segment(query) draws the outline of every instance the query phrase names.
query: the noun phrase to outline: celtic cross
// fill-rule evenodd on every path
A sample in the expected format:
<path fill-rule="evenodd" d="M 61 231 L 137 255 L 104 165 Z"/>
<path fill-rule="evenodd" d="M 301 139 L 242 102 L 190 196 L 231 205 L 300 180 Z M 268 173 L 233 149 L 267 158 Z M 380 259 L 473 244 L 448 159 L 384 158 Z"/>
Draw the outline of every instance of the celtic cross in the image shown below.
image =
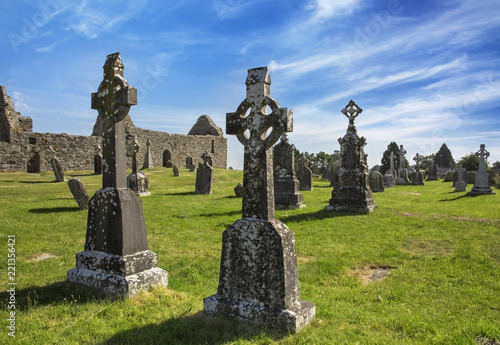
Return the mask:
<path fill-rule="evenodd" d="M 413 159 L 416 163 L 416 170 L 417 172 L 420 171 L 420 163 L 422 159 L 422 155 L 421 157 L 418 152 L 415 157 Z"/>
<path fill-rule="evenodd" d="M 356 118 L 363 110 L 358 106 L 356 104 L 353 100 L 350 100 L 350 101 L 345 108 L 340 111 L 349 119 L 349 123 L 348 130 L 355 130 L 354 121 Z"/>
<path fill-rule="evenodd" d="M 244 162 L 242 218 L 253 218 L 269 220 L 274 218 L 274 191 L 272 146 L 279 138 L 282 133 L 292 131 L 292 111 L 287 112 L 287 108 L 281 108 L 278 103 L 270 96 L 270 86 L 271 82 L 268 67 L 249 69 L 246 81 L 246 99 L 241 102 L 235 113 L 226 113 L 226 132 L 231 135 L 235 135 L 244 146 Z M 271 113 L 267 115 L 266 106 L 270 107 Z M 246 116 L 248 109 L 250 113 Z"/>
<path fill-rule="evenodd" d="M 103 120 L 103 188 L 109 187 L 118 188 L 126 188 L 126 172 L 125 129 L 123 121 L 129 112 L 131 106 L 137 104 L 137 90 L 129 85 L 123 76 L 123 72 L 124 66 L 120 57 L 120 53 L 109 54 L 103 67 L 104 75 L 103 79 L 96 93 L 92 93 L 92 109 L 96 109 Z"/>
<path fill-rule="evenodd" d="M 400 145 L 400 168 L 403 169 L 405 168 L 405 156 L 407 152 L 408 151 L 404 150 L 403 145 Z"/>
<path fill-rule="evenodd" d="M 479 159 L 479 167 L 478 171 L 484 171 L 486 168 L 486 159 L 490 156 L 490 152 L 488 152 L 485 148 L 485 144 L 480 144 L 480 150 L 476 152 L 476 155 Z"/>

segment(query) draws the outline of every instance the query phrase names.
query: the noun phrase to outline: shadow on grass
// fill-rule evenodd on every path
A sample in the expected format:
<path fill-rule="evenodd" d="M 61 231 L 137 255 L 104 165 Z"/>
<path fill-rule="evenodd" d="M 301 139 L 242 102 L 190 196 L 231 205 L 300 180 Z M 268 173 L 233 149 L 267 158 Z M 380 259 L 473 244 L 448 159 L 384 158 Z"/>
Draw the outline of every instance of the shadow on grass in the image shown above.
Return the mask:
<path fill-rule="evenodd" d="M 245 323 L 223 318 L 207 316 L 201 311 L 193 315 L 169 319 L 160 324 L 153 324 L 124 331 L 116 334 L 106 341 L 100 344 L 106 345 L 121 344 L 166 344 L 170 345 L 199 344 L 203 344 L 212 345 L 233 343 L 237 339 L 247 339 L 261 334 L 267 337 L 271 337 L 276 340 L 284 338 L 287 334 L 278 334 L 274 332 L 256 327 L 253 327 Z"/>
<path fill-rule="evenodd" d="M 39 306 L 45 306 L 63 303 L 73 303 L 82 304 L 98 300 L 111 299 L 111 298 L 100 291 L 65 281 L 63 281 L 44 286 L 24 288 L 19 290 L 16 287 L 16 309 L 21 310 L 25 310 Z M 6 305 L 10 297 L 9 291 L 0 292 L 0 301 Z"/>
<path fill-rule="evenodd" d="M 72 212 L 77 212 L 81 211 L 79 207 L 56 207 L 54 208 L 39 208 L 31 209 L 27 212 L 38 214 L 48 214 L 53 213 Z"/>
<path fill-rule="evenodd" d="M 351 216 L 362 215 L 362 214 L 342 212 L 328 211 L 321 209 L 315 212 L 297 214 L 297 215 L 279 217 L 279 219 L 285 223 L 288 222 L 297 222 L 313 220 L 321 220 L 329 218 L 334 218 L 338 217 Z"/>
<path fill-rule="evenodd" d="M 91 173 L 87 173 L 85 174 L 70 174 L 69 176 L 73 177 L 77 177 L 92 176 L 101 176 L 98 174 Z"/>
<path fill-rule="evenodd" d="M 62 183 L 55 180 L 51 180 L 53 181 L 19 181 L 19 183 L 30 184 L 44 184 L 51 183 L 49 184 L 56 183 Z"/>
<path fill-rule="evenodd" d="M 170 195 L 168 196 L 173 195 L 185 196 L 190 195 L 198 195 L 193 191 L 191 192 L 176 192 L 161 194 L 165 196 Z"/>

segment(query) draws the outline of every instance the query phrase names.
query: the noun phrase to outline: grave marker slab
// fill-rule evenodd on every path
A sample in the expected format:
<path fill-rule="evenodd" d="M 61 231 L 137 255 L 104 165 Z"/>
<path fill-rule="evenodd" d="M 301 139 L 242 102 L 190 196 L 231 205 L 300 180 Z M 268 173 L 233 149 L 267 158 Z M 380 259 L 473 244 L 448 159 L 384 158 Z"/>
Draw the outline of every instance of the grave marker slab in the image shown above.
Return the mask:
<path fill-rule="evenodd" d="M 83 184 L 80 180 L 76 178 L 73 178 L 68 181 L 68 185 L 70 190 L 78 205 L 81 210 L 88 209 L 89 197 Z"/>
<path fill-rule="evenodd" d="M 195 194 L 212 194 L 213 172 L 213 167 L 208 164 L 211 160 L 212 156 L 207 150 L 201 157 L 203 159 L 203 163 L 199 163 L 196 175 Z"/>
<path fill-rule="evenodd" d="M 304 163 L 298 164 L 297 174 L 297 178 L 299 181 L 300 186 L 300 190 L 311 191 L 313 190 L 313 175 L 311 169 L 307 166 L 307 162 L 302 162 Z"/>
<path fill-rule="evenodd" d="M 241 103 L 236 112 L 227 114 L 226 127 L 227 134 L 235 135 L 244 146 L 244 171 L 242 217 L 223 232 L 223 239 L 219 286 L 216 294 L 204 299 L 204 310 L 207 314 L 224 316 L 238 319 L 242 321 L 293 333 L 298 331 L 313 319 L 315 312 L 314 304 L 301 300 L 299 290 L 294 235 L 285 225 L 274 217 L 273 154 L 272 146 L 279 138 L 282 133 L 292 131 L 292 113 L 281 107 L 270 95 L 270 79 L 267 67 L 248 70 L 246 99 Z M 271 108 L 271 114 L 266 113 L 266 104 Z M 245 117 L 246 112 L 250 109 L 250 114 Z M 267 129 L 271 129 L 270 133 L 266 136 Z"/>
<path fill-rule="evenodd" d="M 180 177 L 180 174 L 179 169 L 176 164 L 173 164 L 172 170 L 173 168 L 173 173 L 174 177 Z"/>
<path fill-rule="evenodd" d="M 50 148 L 51 158 L 50 160 L 53 171 L 57 182 L 62 182 L 66 181 L 64 171 L 59 161 L 55 156 L 55 151 L 51 146 Z"/>
<path fill-rule="evenodd" d="M 147 147 L 142 169 L 149 169 L 154 167 L 154 161 L 152 155 L 150 145 L 151 147 L 151 142 L 149 137 L 146 142 L 146 147 Z"/>
<path fill-rule="evenodd" d="M 140 148 L 135 135 L 128 134 L 126 138 L 127 156 L 132 157 L 132 173 L 127 176 L 127 186 L 136 193 L 140 196 L 148 196 L 152 194 L 146 190 L 150 187 L 149 180 L 146 175 L 138 170 L 138 164 L 137 153 Z"/>
<path fill-rule="evenodd" d="M 294 159 L 295 151 L 295 146 L 289 143 L 287 135 L 283 134 L 281 137 L 281 141 L 273 147 L 274 169 L 274 189 L 275 207 L 279 209 L 292 209 L 301 208 L 306 206 L 303 200 L 303 195 L 299 191 L 299 181 L 296 176 Z"/>
<path fill-rule="evenodd" d="M 455 192 L 462 192 L 466 191 L 466 183 L 464 180 L 464 170 L 466 174 L 466 172 L 462 165 L 463 164 L 458 164 L 457 171 L 457 181 L 455 184 Z"/>
<path fill-rule="evenodd" d="M 424 179 L 423 174 L 420 170 L 420 162 L 422 161 L 422 157 L 418 152 L 415 157 L 413 159 L 416 163 L 416 170 L 413 175 L 412 185 L 424 185 Z"/>
<path fill-rule="evenodd" d="M 383 180 L 383 175 L 378 171 L 374 171 L 369 174 L 369 181 L 372 192 L 384 192 L 385 190 Z"/>
<path fill-rule="evenodd" d="M 66 273 L 68 281 L 98 289 L 110 295 L 131 296 L 154 285 L 167 285 L 167 272 L 157 267 L 157 255 L 149 250 L 148 245 L 142 203 L 133 191 L 126 187 L 126 165 L 125 130 L 123 122 L 132 105 L 137 105 L 137 96 L 136 89 L 131 87 L 123 77 L 123 66 L 119 52 L 108 56 L 104 65 L 104 77 L 97 92 L 92 94 L 92 108 L 97 110 L 103 119 L 103 188 L 96 192 L 89 204 L 86 241 L 84 251 L 76 254 L 76 267 Z"/>

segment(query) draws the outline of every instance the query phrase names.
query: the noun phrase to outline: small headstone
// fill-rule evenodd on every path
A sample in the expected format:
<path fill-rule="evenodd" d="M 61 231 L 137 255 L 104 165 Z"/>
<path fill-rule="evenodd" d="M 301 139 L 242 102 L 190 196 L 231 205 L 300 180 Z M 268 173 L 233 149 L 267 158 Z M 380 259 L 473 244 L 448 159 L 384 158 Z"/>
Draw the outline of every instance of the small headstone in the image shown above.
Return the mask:
<path fill-rule="evenodd" d="M 89 197 L 83 184 L 80 180 L 76 178 L 73 178 L 68 181 L 68 185 L 70 190 L 78 205 L 81 210 L 88 209 Z"/>
<path fill-rule="evenodd" d="M 243 195 L 244 189 L 242 184 L 240 183 L 238 183 L 234 189 L 235 195 L 235 196 L 239 198 L 243 197 Z"/>
<path fill-rule="evenodd" d="M 486 159 L 490 154 L 485 148 L 485 144 L 480 144 L 480 150 L 475 153 L 479 159 L 479 168 L 476 174 L 474 185 L 471 190 L 466 194 L 470 196 L 481 195 L 491 195 L 495 194 L 490 187 L 489 180 L 489 175 L 486 169 Z"/>
<path fill-rule="evenodd" d="M 213 168 L 208 164 L 211 159 L 211 154 L 207 151 L 200 157 L 203 159 L 203 163 L 199 163 L 196 175 L 195 194 L 212 194 L 213 172 Z"/>
<path fill-rule="evenodd" d="M 142 196 L 148 196 L 152 194 L 146 190 L 150 187 L 149 180 L 146 175 L 138 170 L 137 157 L 137 153 L 140 148 L 135 135 L 128 135 L 126 139 L 127 145 L 127 155 L 132 157 L 132 173 L 127 176 L 127 184 L 128 188 L 134 191 L 137 195 Z"/>
<path fill-rule="evenodd" d="M 394 188 L 395 184 L 395 180 L 394 176 L 389 174 L 385 174 L 383 177 L 383 184 L 384 188 Z"/>
<path fill-rule="evenodd" d="M 273 147 L 274 169 L 274 189 L 275 207 L 279 209 L 292 209 L 301 208 L 306 206 L 303 200 L 303 194 L 299 192 L 299 181 L 296 177 L 294 160 L 295 150 L 295 146 L 289 143 L 287 135 L 284 133 L 281 137 L 281 141 Z"/>
<path fill-rule="evenodd" d="M 445 173 L 444 182 L 453 182 L 454 178 L 454 172 L 453 170 L 449 170 Z"/>
<path fill-rule="evenodd" d="M 189 172 L 194 172 L 196 169 L 196 165 L 195 164 L 191 164 L 191 166 L 189 168 Z"/>
<path fill-rule="evenodd" d="M 385 190 L 383 180 L 383 175 L 378 171 L 372 171 L 369 176 L 370 186 L 372 192 L 384 192 Z"/>
<path fill-rule="evenodd" d="M 149 250 L 142 204 L 135 192 L 126 187 L 126 156 L 124 119 L 128 114 L 131 106 L 137 104 L 137 90 L 129 86 L 123 75 L 123 65 L 119 53 L 108 55 L 104 67 L 104 76 L 97 92 L 92 94 L 92 109 L 96 109 L 103 118 L 103 167 L 104 165 L 102 189 L 98 190 L 89 202 L 89 211 L 87 222 L 86 240 L 84 250 L 76 254 L 76 267 L 67 272 L 67 281 L 95 288 L 111 295 L 131 296 L 154 285 L 167 285 L 168 281 L 167 272 L 157 267 L 157 255 Z"/>
<path fill-rule="evenodd" d="M 242 217 L 224 231 L 218 293 L 204 299 L 203 304 L 205 313 L 233 318 L 246 322 L 285 332 L 295 333 L 311 322 L 315 314 L 315 305 L 300 299 L 294 235 L 285 224 L 274 218 L 274 190 L 272 145 L 278 140 L 281 134 L 292 130 L 292 113 L 281 107 L 270 95 L 270 79 L 267 67 L 248 70 L 247 82 L 247 97 L 240 105 L 235 113 L 227 113 L 226 130 L 227 134 L 235 135 L 244 146 L 244 160 Z M 267 104 L 272 110 L 271 114 L 267 114 L 265 108 Z M 271 129 L 270 134 L 266 136 L 267 129 Z M 245 117 L 246 112 L 250 109 L 250 114 Z M 248 130 L 249 135 L 244 132 Z"/>
<path fill-rule="evenodd" d="M 193 164 L 193 158 L 191 156 L 187 156 L 186 159 L 186 163 L 185 167 L 189 169 L 190 169 Z"/>
<path fill-rule="evenodd" d="M 458 164 L 457 171 L 456 169 L 457 175 L 457 181 L 455 184 L 455 192 L 462 192 L 466 191 L 466 183 L 464 180 L 464 171 L 466 172 L 464 168 L 463 170 L 462 164 Z"/>
<path fill-rule="evenodd" d="M 62 182 L 66 181 L 64 171 L 60 163 L 56 157 L 55 156 L 55 151 L 52 147 L 48 148 L 50 149 L 51 158 L 50 160 L 53 171 L 57 182 Z"/>
<path fill-rule="evenodd" d="M 146 152 L 142 169 L 149 169 L 154 167 L 154 163 L 150 148 L 151 144 L 150 138 L 148 138 L 146 142 L 146 146 L 147 146 Z"/>
<path fill-rule="evenodd" d="M 313 182 L 312 184 L 313 178 L 312 180 L 313 175 L 311 169 L 307 166 L 307 162 L 302 163 L 304 164 L 298 164 L 297 174 L 297 178 L 299 181 L 300 186 L 300 190 L 308 191 L 312 191 L 313 189 Z"/>
<path fill-rule="evenodd" d="M 398 170 L 398 176 L 395 183 L 397 185 L 407 185 L 411 184 L 411 183 L 408 177 L 408 171 L 405 167 L 405 155 L 408 151 L 404 150 L 403 145 L 400 145 L 400 166 Z"/>
<path fill-rule="evenodd" d="M 101 145 L 97 145 L 96 152 L 96 153 L 94 156 L 94 174 L 97 175 L 102 175 L 102 150 Z"/>
<path fill-rule="evenodd" d="M 458 168 L 454 171 L 453 182 L 453 186 L 455 187 L 457 182 L 459 179 L 459 174 L 462 174 L 461 178 L 463 182 L 467 185 L 468 177 L 468 173 L 466 169 L 462 167 L 461 172 L 459 172 Z"/>
<path fill-rule="evenodd" d="M 179 169 L 178 169 L 177 165 L 174 164 L 173 167 L 173 173 L 174 177 L 179 177 L 180 175 Z"/>
<path fill-rule="evenodd" d="M 413 175 L 412 184 L 415 185 L 424 185 L 424 178 L 423 174 L 420 170 L 420 163 L 422 159 L 422 157 L 418 152 L 414 158 L 415 163 L 416 161 L 416 170 Z"/>
<path fill-rule="evenodd" d="M 368 168 L 366 164 L 366 156 L 364 152 L 364 147 L 366 144 L 366 138 L 358 136 L 354 121 L 363 110 L 357 106 L 355 102 L 351 100 L 345 108 L 340 111 L 349 119 L 349 124 L 346 133 L 343 138 L 339 138 L 341 158 L 336 180 L 332 193 L 332 197 L 329 201 L 329 205 L 324 209 L 331 211 L 342 213 L 357 213 L 361 214 L 371 212 L 377 208 L 374 204 L 372 193 L 369 182 Z"/>
<path fill-rule="evenodd" d="M 467 174 L 467 184 L 474 184 L 476 175 L 476 172 L 474 171 L 468 171 Z"/>
<path fill-rule="evenodd" d="M 438 167 L 434 159 L 432 162 L 432 163 L 429 168 L 429 172 L 428 176 L 426 180 L 429 181 L 437 180 L 438 171 Z"/>

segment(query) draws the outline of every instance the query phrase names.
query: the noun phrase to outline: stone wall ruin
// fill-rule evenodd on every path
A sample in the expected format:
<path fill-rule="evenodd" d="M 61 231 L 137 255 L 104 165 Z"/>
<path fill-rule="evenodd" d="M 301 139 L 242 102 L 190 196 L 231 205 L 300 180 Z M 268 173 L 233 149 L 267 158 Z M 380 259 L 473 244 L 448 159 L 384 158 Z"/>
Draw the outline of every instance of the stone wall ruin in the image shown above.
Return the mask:
<path fill-rule="evenodd" d="M 50 160 L 52 156 L 51 146 L 54 151 L 64 170 L 94 170 L 94 157 L 97 147 L 102 141 L 102 122 L 98 116 L 92 135 L 89 136 L 33 132 L 32 119 L 15 111 L 13 100 L 7 93 L 4 86 L 0 86 L 0 172 L 18 171 L 35 173 L 52 170 Z M 168 133 L 139 128 L 135 126 L 128 115 L 126 119 L 126 134 L 135 134 L 141 148 L 138 153 L 138 160 L 141 167 L 145 156 L 147 147 L 146 142 L 149 137 L 151 143 L 150 149 L 156 167 L 165 166 L 168 161 L 183 167 L 186 157 L 200 157 L 206 150 L 212 155 L 213 166 L 219 168 L 227 168 L 227 139 L 223 137 L 222 130 L 214 124 L 208 115 L 202 115 L 191 130 L 188 135 Z M 201 157 L 193 163 L 202 162 Z M 130 158 L 128 164 L 130 168 L 131 164 Z"/>

